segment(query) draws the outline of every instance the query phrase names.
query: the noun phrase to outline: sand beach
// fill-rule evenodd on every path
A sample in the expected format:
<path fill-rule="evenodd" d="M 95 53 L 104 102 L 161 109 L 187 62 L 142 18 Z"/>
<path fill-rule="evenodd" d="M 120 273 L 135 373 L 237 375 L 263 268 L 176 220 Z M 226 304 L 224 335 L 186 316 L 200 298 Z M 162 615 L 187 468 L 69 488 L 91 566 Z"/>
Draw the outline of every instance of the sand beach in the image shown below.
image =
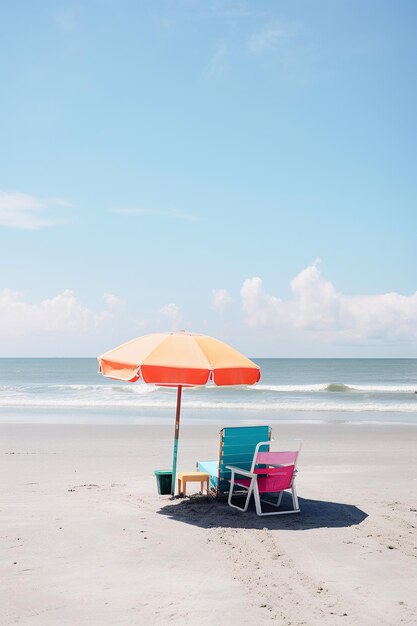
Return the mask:
<path fill-rule="evenodd" d="M 409 426 L 353 424 L 275 425 L 272 434 L 277 438 L 302 437 L 304 445 L 299 465 L 298 489 L 302 515 L 258 518 L 252 508 L 244 515 L 220 502 L 197 496 L 178 500 L 158 495 L 152 470 L 165 467 L 172 451 L 172 426 L 4 424 L 0 426 L 0 471 L 2 476 L 0 502 L 0 624 L 29 626 L 72 625 L 213 624 L 344 624 L 377 625 L 415 624 L 417 619 L 417 579 L 416 556 L 417 492 L 416 469 L 417 427 Z M 179 470 L 191 470 L 198 458 L 216 458 L 219 426 L 186 425 L 182 428 Z"/>

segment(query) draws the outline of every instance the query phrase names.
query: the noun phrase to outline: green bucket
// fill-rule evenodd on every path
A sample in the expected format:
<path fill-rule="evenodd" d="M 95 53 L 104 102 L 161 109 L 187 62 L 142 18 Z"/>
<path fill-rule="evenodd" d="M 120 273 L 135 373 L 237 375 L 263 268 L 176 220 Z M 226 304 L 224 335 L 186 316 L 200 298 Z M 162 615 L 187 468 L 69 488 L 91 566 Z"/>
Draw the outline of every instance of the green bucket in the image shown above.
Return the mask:
<path fill-rule="evenodd" d="M 171 495 L 172 471 L 170 470 L 155 470 L 154 473 L 156 477 L 158 492 L 161 495 Z"/>

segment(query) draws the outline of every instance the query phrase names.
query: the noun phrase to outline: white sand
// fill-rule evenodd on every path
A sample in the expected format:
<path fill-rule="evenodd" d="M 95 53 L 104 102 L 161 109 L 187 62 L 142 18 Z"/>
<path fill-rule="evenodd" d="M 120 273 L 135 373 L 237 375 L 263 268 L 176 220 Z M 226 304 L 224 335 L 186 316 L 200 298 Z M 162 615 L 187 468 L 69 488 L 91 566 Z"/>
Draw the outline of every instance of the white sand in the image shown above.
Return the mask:
<path fill-rule="evenodd" d="M 416 497 L 417 427 L 369 426 L 275 426 L 274 437 L 301 437 L 304 441 L 298 484 L 302 515 L 258 518 L 253 510 L 243 515 L 223 503 L 194 498 L 174 501 L 157 495 L 153 469 L 170 466 L 173 428 L 136 426 L 21 426 L 0 426 L 0 625 L 19 624 L 26 626 L 187 624 L 198 625 L 276 624 L 291 625 L 392 625 L 417 623 Z M 193 469 L 196 458 L 216 458 L 219 427 L 185 426 L 181 430 L 180 469 Z"/>

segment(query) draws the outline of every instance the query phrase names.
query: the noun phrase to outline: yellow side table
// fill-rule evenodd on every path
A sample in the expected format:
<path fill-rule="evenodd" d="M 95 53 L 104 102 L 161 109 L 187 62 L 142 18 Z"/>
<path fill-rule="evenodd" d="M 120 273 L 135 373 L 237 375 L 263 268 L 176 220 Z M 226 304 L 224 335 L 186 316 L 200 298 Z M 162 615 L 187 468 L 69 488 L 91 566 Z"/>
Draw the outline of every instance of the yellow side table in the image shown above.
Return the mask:
<path fill-rule="evenodd" d="M 196 471 L 191 472 L 181 472 L 177 474 L 178 486 L 178 491 L 180 495 L 186 496 L 186 488 L 187 482 L 200 482 L 202 493 L 204 490 L 204 484 L 206 484 L 206 492 L 208 493 L 210 481 L 210 475 L 207 473 Z"/>

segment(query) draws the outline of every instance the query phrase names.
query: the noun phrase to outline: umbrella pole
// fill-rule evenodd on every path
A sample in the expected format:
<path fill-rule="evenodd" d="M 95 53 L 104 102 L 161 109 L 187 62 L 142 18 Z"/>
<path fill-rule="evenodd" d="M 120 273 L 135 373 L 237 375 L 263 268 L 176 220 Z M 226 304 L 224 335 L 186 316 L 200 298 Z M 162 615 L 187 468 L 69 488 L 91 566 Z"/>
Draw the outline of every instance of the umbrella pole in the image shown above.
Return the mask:
<path fill-rule="evenodd" d="M 173 453 L 172 474 L 171 491 L 171 495 L 174 496 L 175 492 L 176 471 L 177 463 L 178 442 L 179 436 L 180 416 L 181 406 L 182 386 L 178 386 L 177 395 L 176 417 L 175 424 L 174 444 Z"/>

